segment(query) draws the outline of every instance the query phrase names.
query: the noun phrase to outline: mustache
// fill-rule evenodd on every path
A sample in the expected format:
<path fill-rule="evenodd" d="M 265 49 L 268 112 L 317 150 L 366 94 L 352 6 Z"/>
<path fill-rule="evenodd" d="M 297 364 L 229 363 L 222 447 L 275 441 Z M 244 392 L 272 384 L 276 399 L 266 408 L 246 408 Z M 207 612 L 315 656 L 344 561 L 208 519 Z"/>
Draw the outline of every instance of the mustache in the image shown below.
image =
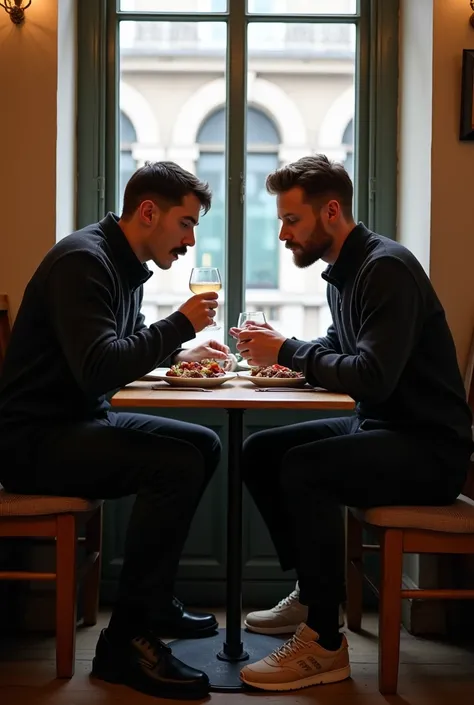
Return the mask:
<path fill-rule="evenodd" d="M 187 252 L 187 247 L 184 246 L 179 248 L 175 248 L 170 252 L 174 255 L 185 255 Z"/>

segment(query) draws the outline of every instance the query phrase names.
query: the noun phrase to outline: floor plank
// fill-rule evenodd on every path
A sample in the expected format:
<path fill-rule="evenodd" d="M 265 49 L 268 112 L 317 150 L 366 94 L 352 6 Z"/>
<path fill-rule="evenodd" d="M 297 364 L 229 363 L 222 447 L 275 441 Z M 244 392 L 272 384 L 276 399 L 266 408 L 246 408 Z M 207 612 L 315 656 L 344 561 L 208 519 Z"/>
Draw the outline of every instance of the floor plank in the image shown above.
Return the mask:
<path fill-rule="evenodd" d="M 468 705 L 474 702 L 474 649 L 413 637 L 402 631 L 399 691 L 397 696 L 385 697 L 378 694 L 377 677 L 377 623 L 375 615 L 365 615 L 364 630 L 361 634 L 348 633 L 353 678 L 342 683 L 314 688 L 287 694 L 265 694 L 255 693 L 229 694 L 213 693 L 204 702 L 214 705 L 248 705 L 253 701 L 271 705 L 400 705 Z M 172 702 L 146 696 L 121 686 L 114 686 L 90 679 L 90 664 L 100 629 L 107 623 L 108 615 L 102 611 L 99 624 L 92 628 L 79 629 L 77 637 L 76 675 L 69 681 L 55 680 L 55 638 L 31 635 L 0 641 L 0 703 L 7 705 L 163 705 Z M 225 619 L 222 611 L 216 611 L 221 624 Z"/>

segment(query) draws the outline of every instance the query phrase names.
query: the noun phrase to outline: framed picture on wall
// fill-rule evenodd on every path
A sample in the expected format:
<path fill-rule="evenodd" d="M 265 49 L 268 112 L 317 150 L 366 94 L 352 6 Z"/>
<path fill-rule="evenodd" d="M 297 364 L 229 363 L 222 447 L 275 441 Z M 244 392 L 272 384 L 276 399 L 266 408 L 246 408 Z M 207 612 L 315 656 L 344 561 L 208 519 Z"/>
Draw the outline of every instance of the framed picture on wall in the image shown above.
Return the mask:
<path fill-rule="evenodd" d="M 461 104 L 460 127 L 460 140 L 465 141 L 474 141 L 474 49 L 468 50 L 468 49 L 463 50 L 462 73 Z"/>

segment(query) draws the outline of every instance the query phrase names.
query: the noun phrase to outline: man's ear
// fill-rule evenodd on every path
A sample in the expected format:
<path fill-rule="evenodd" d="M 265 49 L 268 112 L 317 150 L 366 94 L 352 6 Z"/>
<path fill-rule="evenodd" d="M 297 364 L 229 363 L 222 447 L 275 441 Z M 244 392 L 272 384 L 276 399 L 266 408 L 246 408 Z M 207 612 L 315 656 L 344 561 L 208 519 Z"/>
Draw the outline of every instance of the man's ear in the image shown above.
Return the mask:
<path fill-rule="evenodd" d="M 140 221 L 145 225 L 150 226 L 156 224 L 159 218 L 160 211 L 155 203 L 152 200 L 148 199 L 141 202 L 139 208 Z"/>
<path fill-rule="evenodd" d="M 338 217 L 341 213 L 341 207 L 338 201 L 334 199 L 332 199 L 328 202 L 327 207 L 328 219 L 330 220 Z"/>

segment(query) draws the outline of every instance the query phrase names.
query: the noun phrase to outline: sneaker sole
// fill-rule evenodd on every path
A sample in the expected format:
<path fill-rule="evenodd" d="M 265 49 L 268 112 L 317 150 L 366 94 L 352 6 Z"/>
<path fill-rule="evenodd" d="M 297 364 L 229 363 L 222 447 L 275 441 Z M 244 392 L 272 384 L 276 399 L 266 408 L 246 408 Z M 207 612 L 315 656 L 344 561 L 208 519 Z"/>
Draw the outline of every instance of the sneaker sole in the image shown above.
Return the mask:
<path fill-rule="evenodd" d="M 107 682 L 111 684 L 124 685 L 129 687 L 136 691 L 160 698 L 184 700 L 201 700 L 207 697 L 210 691 L 210 686 L 205 686 L 192 692 L 188 690 L 169 690 L 165 687 L 158 692 L 157 688 L 147 687 L 142 684 L 134 677 L 125 678 L 115 670 L 104 669 L 99 666 L 94 657 L 90 677 Z"/>
<path fill-rule="evenodd" d="M 307 678 L 302 679 L 288 683 L 260 683 L 251 681 L 241 675 L 240 680 L 247 685 L 259 690 L 278 692 L 285 692 L 303 689 L 314 686 L 335 683 L 350 678 L 351 674 L 350 664 L 342 669 L 327 672 Z"/>
<path fill-rule="evenodd" d="M 266 628 L 262 627 L 258 627 L 250 624 L 245 620 L 244 623 L 245 627 L 251 632 L 264 635 L 294 634 L 298 628 L 300 624 L 290 625 L 286 625 L 280 628 L 270 627 Z"/>
<path fill-rule="evenodd" d="M 300 624 L 294 625 L 287 625 L 280 628 L 270 627 L 260 627 L 250 624 L 244 619 L 244 625 L 248 631 L 259 634 L 266 635 L 275 635 L 294 634 L 298 628 Z M 343 628 L 345 625 L 345 621 L 343 620 L 339 622 L 339 628 Z"/>

